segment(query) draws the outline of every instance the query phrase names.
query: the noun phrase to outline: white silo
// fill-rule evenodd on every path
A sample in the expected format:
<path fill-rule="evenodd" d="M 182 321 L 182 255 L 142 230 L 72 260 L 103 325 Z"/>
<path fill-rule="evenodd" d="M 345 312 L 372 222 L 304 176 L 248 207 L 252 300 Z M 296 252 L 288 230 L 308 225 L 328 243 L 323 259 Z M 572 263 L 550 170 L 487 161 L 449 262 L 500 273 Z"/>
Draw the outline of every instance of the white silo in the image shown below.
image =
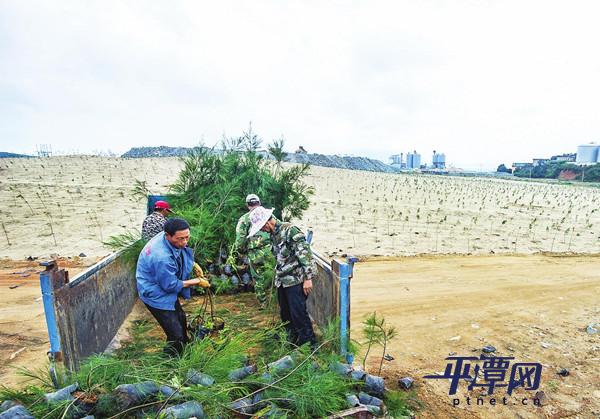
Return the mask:
<path fill-rule="evenodd" d="M 599 155 L 598 151 L 600 147 L 594 143 L 591 143 L 578 146 L 577 151 L 576 159 L 576 163 L 583 164 L 592 164 L 597 162 Z"/>

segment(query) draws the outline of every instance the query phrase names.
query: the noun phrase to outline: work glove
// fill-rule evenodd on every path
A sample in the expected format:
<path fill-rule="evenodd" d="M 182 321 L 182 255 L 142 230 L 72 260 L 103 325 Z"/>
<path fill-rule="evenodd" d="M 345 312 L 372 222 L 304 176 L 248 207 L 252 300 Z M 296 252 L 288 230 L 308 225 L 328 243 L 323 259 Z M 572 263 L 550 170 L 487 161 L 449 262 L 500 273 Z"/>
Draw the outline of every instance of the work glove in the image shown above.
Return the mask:
<path fill-rule="evenodd" d="M 193 269 L 194 275 L 199 278 L 204 278 L 205 276 L 202 269 L 198 263 L 194 262 Z"/>
<path fill-rule="evenodd" d="M 203 288 L 210 288 L 211 285 L 208 280 L 201 278 L 199 280 L 198 286 L 202 287 Z"/>

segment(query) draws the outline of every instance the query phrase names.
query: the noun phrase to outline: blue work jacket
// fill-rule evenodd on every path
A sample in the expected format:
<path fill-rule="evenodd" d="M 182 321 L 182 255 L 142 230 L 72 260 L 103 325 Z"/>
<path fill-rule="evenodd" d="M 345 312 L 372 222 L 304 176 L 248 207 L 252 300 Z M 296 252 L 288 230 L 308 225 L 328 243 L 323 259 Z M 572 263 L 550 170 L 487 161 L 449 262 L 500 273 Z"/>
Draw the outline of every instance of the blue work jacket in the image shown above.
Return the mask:
<path fill-rule="evenodd" d="M 183 288 L 183 280 L 187 279 L 192 270 L 194 261 L 193 252 L 190 248 L 179 249 L 170 244 L 165 237 L 165 233 L 161 232 L 149 241 L 142 250 L 138 259 L 136 273 L 138 295 L 143 302 L 151 307 L 163 310 L 174 310 L 175 303 L 179 295 L 186 299 L 190 299 L 190 288 Z"/>

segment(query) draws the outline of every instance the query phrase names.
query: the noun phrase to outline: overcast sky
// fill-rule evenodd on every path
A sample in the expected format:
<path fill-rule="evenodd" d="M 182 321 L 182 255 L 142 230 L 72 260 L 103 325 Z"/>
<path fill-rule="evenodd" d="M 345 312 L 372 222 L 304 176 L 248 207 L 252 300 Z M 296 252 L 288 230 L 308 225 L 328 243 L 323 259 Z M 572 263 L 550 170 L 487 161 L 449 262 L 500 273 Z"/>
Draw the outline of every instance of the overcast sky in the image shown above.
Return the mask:
<path fill-rule="evenodd" d="M 121 153 L 134 146 L 215 144 L 223 135 L 239 136 L 252 120 L 253 129 L 267 141 L 283 136 L 290 151 L 302 144 L 309 152 L 363 155 L 387 161 L 389 155 L 415 149 L 430 163 L 432 150 L 444 151 L 450 164 L 467 168 L 494 168 L 499 164 L 576 151 L 577 145 L 600 139 L 600 1 L 335 1 L 243 1 L 58 1 L 0 0 L 0 151 L 33 153 L 37 144 L 51 144 L 54 150 L 69 152 L 105 150 Z"/>

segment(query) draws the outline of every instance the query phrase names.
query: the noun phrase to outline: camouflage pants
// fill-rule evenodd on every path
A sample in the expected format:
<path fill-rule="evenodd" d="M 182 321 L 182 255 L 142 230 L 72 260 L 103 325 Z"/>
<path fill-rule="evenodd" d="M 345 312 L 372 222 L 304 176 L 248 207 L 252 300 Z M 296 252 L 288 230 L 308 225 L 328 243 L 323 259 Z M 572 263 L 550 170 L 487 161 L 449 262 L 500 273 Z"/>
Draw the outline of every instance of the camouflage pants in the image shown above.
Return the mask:
<path fill-rule="evenodd" d="M 250 273 L 254 282 L 254 287 L 256 296 L 259 302 L 262 306 L 266 305 L 267 301 L 267 288 L 265 283 L 266 281 L 264 273 L 264 265 L 250 262 L 249 269 L 250 267 Z"/>
<path fill-rule="evenodd" d="M 269 270 L 265 264 L 270 254 L 270 249 L 262 249 L 248 254 L 250 273 L 254 282 L 255 293 L 261 306 L 265 306 L 267 303 L 267 295 L 272 281 L 266 275 Z"/>

